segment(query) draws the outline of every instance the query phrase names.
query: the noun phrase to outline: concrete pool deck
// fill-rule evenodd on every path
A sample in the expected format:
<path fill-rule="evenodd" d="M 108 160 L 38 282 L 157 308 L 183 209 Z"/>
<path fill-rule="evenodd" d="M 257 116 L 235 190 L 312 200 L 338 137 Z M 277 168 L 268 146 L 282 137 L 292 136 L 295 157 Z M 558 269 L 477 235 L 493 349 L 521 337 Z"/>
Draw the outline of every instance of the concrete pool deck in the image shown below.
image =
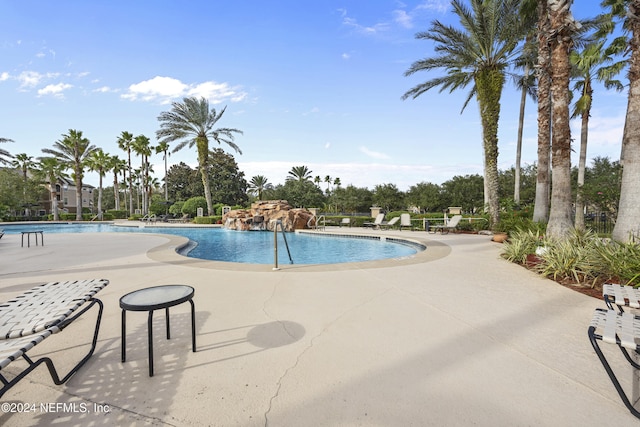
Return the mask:
<path fill-rule="evenodd" d="M 46 281 L 104 277 L 111 282 L 98 296 L 106 305 L 95 356 L 67 383 L 56 387 L 43 366 L 38 368 L 3 396 L 2 402 L 34 405 L 32 412 L 0 412 L 0 426 L 52 425 L 291 426 L 443 426 L 478 425 L 483 426 L 638 425 L 639 421 L 626 410 L 587 340 L 587 330 L 594 307 L 604 307 L 603 302 L 555 284 L 499 257 L 500 247 L 486 236 L 335 228 L 329 231 L 372 233 L 409 238 L 426 243 L 429 249 L 414 259 L 377 261 L 375 265 L 311 266 L 281 265 L 281 269 L 193 260 L 175 254 L 175 248 L 184 242 L 175 236 L 119 233 L 44 234 L 45 246 L 20 247 L 20 235 L 6 234 L 0 241 L 0 302 Z M 155 377 L 147 377 L 146 313 L 127 313 L 127 362 L 120 363 L 121 312 L 117 301 L 123 294 L 143 287 L 176 283 L 194 286 L 198 352 L 191 353 L 189 304 L 171 309 L 172 340 L 163 337 L 164 319 L 160 312 L 154 316 Z M 36 346 L 29 354 L 35 356 L 49 355 L 63 372 L 87 349 L 95 316 L 91 310 L 64 331 Z M 606 353 L 629 387 L 631 370 L 619 352 Z M 44 411 L 40 404 L 48 404 L 52 411 Z"/>

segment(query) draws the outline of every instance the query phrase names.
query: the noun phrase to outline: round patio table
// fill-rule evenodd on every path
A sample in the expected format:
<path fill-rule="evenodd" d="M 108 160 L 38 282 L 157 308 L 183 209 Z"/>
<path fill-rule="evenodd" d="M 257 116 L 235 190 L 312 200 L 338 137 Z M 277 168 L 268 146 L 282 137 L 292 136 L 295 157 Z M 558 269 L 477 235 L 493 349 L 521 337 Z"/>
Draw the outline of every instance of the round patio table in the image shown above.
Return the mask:
<path fill-rule="evenodd" d="M 126 311 L 148 311 L 148 323 L 147 321 L 148 335 L 149 367 L 149 377 L 154 375 L 153 355 L 152 324 L 153 311 L 160 309 L 165 309 L 167 339 L 170 339 L 170 331 L 169 308 L 183 303 L 188 301 L 191 305 L 192 341 L 192 351 L 196 353 L 195 312 L 195 306 L 193 301 L 193 297 L 195 292 L 191 286 L 181 285 L 164 285 L 146 288 L 134 291 L 125 295 L 120 298 L 120 307 L 122 310 L 122 324 L 121 359 L 124 363 L 126 359 Z"/>

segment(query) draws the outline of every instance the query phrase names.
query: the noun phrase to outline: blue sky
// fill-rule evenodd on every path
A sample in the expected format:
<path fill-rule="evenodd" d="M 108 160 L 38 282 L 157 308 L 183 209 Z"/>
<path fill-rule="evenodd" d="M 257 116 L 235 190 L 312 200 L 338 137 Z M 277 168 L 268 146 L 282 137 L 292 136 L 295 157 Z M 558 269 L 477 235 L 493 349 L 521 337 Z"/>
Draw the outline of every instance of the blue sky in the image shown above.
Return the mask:
<path fill-rule="evenodd" d="M 115 141 L 122 131 L 147 135 L 154 143 L 158 115 L 186 96 L 205 96 L 217 110 L 228 107 L 218 126 L 238 128 L 245 132 L 235 140 L 244 154 L 234 156 L 247 179 L 262 174 L 273 184 L 283 183 L 291 167 L 306 165 L 313 175 L 339 177 L 342 183 L 373 189 L 377 184 L 394 183 L 403 191 L 420 182 L 442 183 L 455 175 L 482 174 L 481 128 L 475 100 L 460 114 L 467 90 L 451 94 L 434 90 L 414 100 L 402 101 L 401 96 L 414 85 L 438 74 L 419 73 L 410 77 L 402 76 L 413 61 L 433 54 L 431 42 L 415 40 L 415 32 L 426 30 L 434 19 L 455 23 L 448 0 L 386 1 L 323 0 L 239 1 L 69 1 L 0 0 L 0 98 L 0 136 L 15 140 L 1 147 L 13 154 L 24 153 L 37 157 L 70 129 L 81 130 L 92 143 L 109 153 L 125 157 Z M 608 92 L 596 86 L 591 122 L 588 157 L 607 156 L 617 161 L 619 156 L 627 93 Z M 519 95 L 510 83 L 503 94 L 499 138 L 499 167 L 504 170 L 514 165 Z M 522 164 L 535 163 L 537 123 L 535 103 L 527 103 Z M 599 1 L 575 1 L 572 11 L 579 20 L 597 14 Z M 170 155 L 169 164 L 183 162 L 196 167 L 196 152 L 186 148 Z M 151 157 L 156 176 L 163 178 L 164 170 L 161 154 Z M 573 124 L 574 151 L 579 151 L 579 121 Z M 97 186 L 97 176 L 89 173 L 84 181 Z"/>

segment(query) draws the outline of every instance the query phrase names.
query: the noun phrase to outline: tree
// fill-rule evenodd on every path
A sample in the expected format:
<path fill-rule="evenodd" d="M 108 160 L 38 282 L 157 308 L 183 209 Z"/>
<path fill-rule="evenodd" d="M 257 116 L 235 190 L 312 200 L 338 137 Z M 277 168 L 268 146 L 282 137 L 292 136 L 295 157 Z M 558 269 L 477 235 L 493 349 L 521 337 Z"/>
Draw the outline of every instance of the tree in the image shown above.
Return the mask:
<path fill-rule="evenodd" d="M 130 215 L 133 215 L 134 211 L 133 200 L 133 183 L 132 174 L 131 153 L 133 141 L 133 134 L 123 130 L 117 140 L 118 145 L 120 149 L 124 150 L 127 154 L 128 183 L 129 193 L 129 203 Z"/>
<path fill-rule="evenodd" d="M 20 170 L 25 184 L 24 191 L 26 191 L 26 186 L 28 179 L 28 172 L 35 167 L 35 163 L 33 157 L 28 155 L 25 153 L 21 153 L 14 156 L 14 159 L 11 163 L 12 166 Z M 24 203 L 26 214 L 28 216 L 30 216 L 30 207 L 26 200 L 26 193 L 23 193 Z"/>
<path fill-rule="evenodd" d="M 170 167 L 167 174 L 166 184 L 168 188 L 169 200 L 176 202 L 179 201 L 184 201 L 192 197 L 199 196 L 203 194 L 202 180 L 199 172 L 193 169 L 183 162 L 181 162 Z"/>
<path fill-rule="evenodd" d="M 306 166 L 294 166 L 288 173 L 286 180 L 307 181 L 311 179 L 312 171 Z"/>
<path fill-rule="evenodd" d="M 442 193 L 442 199 L 445 203 L 444 207 L 453 206 L 458 206 L 462 207 L 463 211 L 474 213 L 482 209 L 483 205 L 483 198 L 482 194 L 484 185 L 483 179 L 480 175 L 474 174 L 475 175 L 455 176 L 441 185 Z"/>
<path fill-rule="evenodd" d="M 614 50 L 604 48 L 604 40 L 588 43 L 581 51 L 572 51 L 569 58 L 573 69 L 573 74 L 576 79 L 573 90 L 579 93 L 579 98 L 575 101 L 572 118 L 581 116 L 581 137 L 575 208 L 575 229 L 584 230 L 584 199 L 582 189 L 585 179 L 589 120 L 592 104 L 593 90 L 592 81 L 602 81 L 607 89 L 614 88 L 619 92 L 623 90 L 623 84 L 618 80 L 614 78 L 622 69 L 627 61 L 619 61 L 611 65 L 603 66 L 614 61 L 612 57 Z"/>
<path fill-rule="evenodd" d="M 247 183 L 244 177 L 244 172 L 240 171 L 236 162 L 233 156 L 224 152 L 222 149 L 217 148 L 210 151 L 209 155 L 208 178 L 211 183 L 211 197 L 214 201 L 228 205 L 242 205 L 248 201 L 247 192 Z M 214 215 L 215 211 L 210 214 Z"/>
<path fill-rule="evenodd" d="M 471 0 L 471 10 L 463 4 L 461 0 L 452 0 L 454 12 L 458 17 L 463 29 L 445 25 L 434 20 L 429 31 L 418 33 L 415 38 L 434 41 L 437 56 L 416 61 L 405 73 L 407 77 L 417 72 L 438 69 L 446 69 L 446 74 L 415 86 L 403 95 L 404 100 L 409 97 L 415 98 L 435 87 L 452 91 L 474 84 L 463 106 L 463 110 L 474 95 L 477 99 L 482 123 L 482 141 L 484 153 L 484 183 L 492 226 L 499 221 L 498 174 L 497 164 L 498 156 L 498 126 L 500 111 L 500 101 L 506 73 L 523 33 L 523 29 L 518 17 L 519 0 Z"/>
<path fill-rule="evenodd" d="M 337 207 L 338 211 L 351 213 L 364 212 L 368 212 L 373 203 L 373 192 L 367 188 L 363 187 L 356 187 L 352 185 L 348 185 L 346 188 L 339 187 L 334 190 L 329 198 L 329 202 Z"/>
<path fill-rule="evenodd" d="M 262 175 L 258 175 L 253 177 L 249 183 L 249 192 L 256 195 L 259 201 L 263 199 L 263 193 L 266 189 L 273 188 L 273 185 L 269 183 L 267 178 Z"/>
<path fill-rule="evenodd" d="M 324 182 L 327 183 L 327 188 L 326 193 L 329 194 L 330 192 L 330 186 L 332 182 L 332 177 L 328 175 L 326 175 L 324 179 Z"/>
<path fill-rule="evenodd" d="M 99 177 L 97 208 L 99 221 L 103 219 L 102 201 L 103 191 L 103 179 L 107 172 L 109 171 L 112 164 L 112 159 L 110 155 L 106 153 L 101 149 L 97 149 L 88 156 L 86 162 L 89 169 L 98 173 Z"/>
<path fill-rule="evenodd" d="M 398 210 L 404 209 L 404 194 L 399 190 L 395 184 L 382 184 L 380 185 L 376 185 L 374 189 L 373 202 L 387 211 Z"/>
<path fill-rule="evenodd" d="M 65 173 L 66 166 L 55 157 L 40 157 L 38 165 L 38 174 L 41 175 L 44 181 L 49 183 L 51 207 L 54 222 L 59 220 L 57 189 L 57 183 L 62 179 L 67 177 Z"/>
<path fill-rule="evenodd" d="M 335 185 L 338 189 L 341 185 L 341 181 L 339 177 L 336 177 L 333 181 L 334 187 Z"/>
<path fill-rule="evenodd" d="M 149 177 L 150 167 L 148 159 L 152 152 L 153 147 L 151 147 L 149 138 L 144 135 L 139 135 L 134 138 L 131 148 L 135 153 L 141 157 L 141 169 L 142 195 L 142 214 L 148 214 L 149 186 Z"/>
<path fill-rule="evenodd" d="M 213 128 L 225 112 L 226 106 L 218 113 L 213 108 L 209 111 L 209 102 L 204 98 L 184 98 L 182 103 L 173 102 L 171 111 L 161 113 L 158 118 L 160 122 L 160 129 L 156 133 L 159 143 L 165 143 L 179 142 L 172 152 L 176 152 L 188 145 L 190 149 L 195 145 L 197 149 L 199 170 L 200 170 L 209 215 L 213 214 L 210 186 L 206 172 L 207 168 L 209 151 L 209 138 L 220 143 L 224 142 L 238 153 L 243 154 L 234 142 L 235 138 L 234 134 L 243 134 L 240 130 L 232 128 Z"/>
<path fill-rule="evenodd" d="M 323 205 L 326 199 L 321 189 L 318 188 L 314 183 L 309 180 L 300 180 L 290 179 L 285 181 L 285 185 L 278 185 L 274 190 L 274 194 L 277 199 L 286 200 L 293 206 L 298 207 L 318 207 Z"/>
<path fill-rule="evenodd" d="M 85 161 L 91 153 L 98 149 L 86 138 L 84 138 L 81 131 L 70 129 L 67 134 L 62 134 L 62 139 L 55 142 L 53 149 L 46 148 L 41 150 L 46 154 L 50 154 L 59 158 L 69 168 L 73 169 L 76 192 L 76 220 L 82 220 L 82 182 L 84 177 Z"/>
<path fill-rule="evenodd" d="M 550 25 L 547 0 L 537 0 L 538 22 L 537 28 L 538 46 L 537 65 L 536 69 L 537 75 L 538 122 L 537 161 L 536 194 L 533 217 L 534 222 L 547 223 L 549 217 L 550 189 L 550 171 L 551 123 L 551 75 L 550 70 L 551 62 L 550 45 L 547 37 L 550 32 Z"/>
<path fill-rule="evenodd" d="M 439 185 L 426 182 L 421 182 L 412 186 L 411 186 L 406 194 L 406 200 L 407 204 L 428 212 L 434 212 L 441 211 L 446 208 L 441 199 L 441 189 Z"/>
<path fill-rule="evenodd" d="M 550 23 L 549 31 L 545 36 L 550 44 L 551 56 L 551 84 L 550 88 L 553 100 L 552 111 L 553 118 L 551 135 L 552 157 L 552 187 L 549 219 L 546 232 L 548 236 L 558 238 L 565 238 L 573 227 L 572 214 L 571 180 L 571 136 L 569 108 L 570 100 L 569 84 L 571 68 L 569 60 L 569 53 L 573 46 L 573 36 L 581 26 L 573 17 L 570 11 L 572 0 L 547 0 Z"/>
<path fill-rule="evenodd" d="M 7 164 L 11 161 L 7 159 L 10 159 L 14 157 L 7 151 L 3 149 L 0 149 L 0 164 Z M 0 138 L 0 143 L 13 142 L 13 140 L 6 138 Z"/>
<path fill-rule="evenodd" d="M 113 177 L 114 201 L 114 207 L 116 210 L 120 210 L 120 199 L 119 180 L 118 178 L 119 174 L 127 170 L 127 166 L 126 162 L 122 159 L 115 155 L 111 155 L 111 162 L 108 169 L 112 171 L 114 176 Z M 125 198 L 125 207 L 126 205 L 126 197 Z M 126 190 L 124 195 L 126 196 Z"/>
<path fill-rule="evenodd" d="M 167 177 L 168 168 L 169 144 L 166 142 L 160 142 L 155 148 L 156 154 L 163 153 L 164 166 L 165 172 L 164 176 L 165 202 L 168 202 L 168 198 Z"/>
<path fill-rule="evenodd" d="M 627 43 L 630 54 L 628 77 L 629 77 L 629 86 L 627 110 L 622 142 L 622 154 L 621 158 L 622 174 L 618 217 L 612 233 L 612 238 L 618 241 L 628 241 L 632 232 L 637 229 L 640 215 L 640 188 L 638 184 L 640 180 L 640 0 L 605 0 L 602 4 L 610 9 L 612 16 L 624 20 L 624 28 L 629 37 Z"/>
<path fill-rule="evenodd" d="M 584 204 L 594 210 L 601 211 L 605 211 L 613 217 L 617 217 L 620 197 L 621 165 L 616 161 L 612 162 L 608 157 L 595 157 L 592 161 L 592 166 L 585 169 L 585 182 L 582 189 Z M 576 211 L 576 216 L 580 213 Z"/>

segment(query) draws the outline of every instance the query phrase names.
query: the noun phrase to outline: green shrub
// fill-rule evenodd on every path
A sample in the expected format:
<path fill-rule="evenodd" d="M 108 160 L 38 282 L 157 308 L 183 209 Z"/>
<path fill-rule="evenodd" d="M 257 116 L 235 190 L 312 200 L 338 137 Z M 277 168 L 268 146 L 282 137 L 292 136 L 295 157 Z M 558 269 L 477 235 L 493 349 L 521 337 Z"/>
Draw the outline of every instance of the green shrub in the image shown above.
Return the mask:
<path fill-rule="evenodd" d="M 593 248 L 596 253 L 594 260 L 597 268 L 601 271 L 601 277 L 604 281 L 608 281 L 612 279 L 619 279 L 621 284 L 627 285 L 640 286 L 640 245 L 633 243 L 624 243 L 608 240 L 600 240 L 598 244 Z"/>
<path fill-rule="evenodd" d="M 193 197 L 184 202 L 182 206 L 182 214 L 187 214 L 191 217 L 197 217 L 197 208 L 202 208 L 205 214 L 207 213 L 207 203 L 205 197 L 201 196 L 196 196 L 198 197 Z"/>
<path fill-rule="evenodd" d="M 111 210 L 107 210 L 105 214 L 105 215 L 108 214 L 112 215 L 113 218 L 118 219 L 123 219 L 127 218 L 129 214 L 129 210 L 117 210 L 113 209 Z"/>
<path fill-rule="evenodd" d="M 221 215 L 217 215 L 213 216 L 208 216 L 196 217 L 193 219 L 193 223 L 198 224 L 217 224 L 221 221 L 222 217 Z"/>
<path fill-rule="evenodd" d="M 536 254 L 536 249 L 540 246 L 546 246 L 546 242 L 539 231 L 527 230 L 520 229 L 513 232 L 509 240 L 503 244 L 503 251 L 501 255 L 507 260 L 521 264 L 525 263 L 529 254 Z"/>

